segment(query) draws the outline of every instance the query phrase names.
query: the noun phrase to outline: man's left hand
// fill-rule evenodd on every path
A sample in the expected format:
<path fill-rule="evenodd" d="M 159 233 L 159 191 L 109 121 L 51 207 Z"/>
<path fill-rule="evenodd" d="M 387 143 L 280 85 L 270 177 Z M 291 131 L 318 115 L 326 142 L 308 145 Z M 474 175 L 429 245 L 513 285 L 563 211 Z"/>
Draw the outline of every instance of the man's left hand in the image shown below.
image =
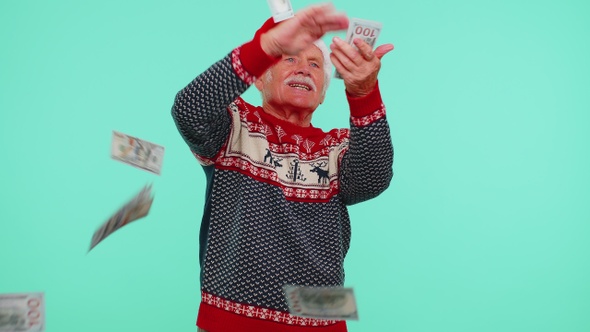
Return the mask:
<path fill-rule="evenodd" d="M 373 51 L 370 45 L 362 40 L 357 38 L 353 40 L 354 45 L 358 48 L 358 50 L 338 37 L 334 37 L 333 42 L 330 46 L 332 52 L 330 56 L 333 64 L 343 79 L 345 84 L 346 90 L 349 94 L 355 97 L 361 97 L 369 94 L 375 88 L 377 81 L 377 76 L 381 66 L 381 58 L 387 53 L 393 50 L 393 44 L 385 44 L 378 47 Z"/>

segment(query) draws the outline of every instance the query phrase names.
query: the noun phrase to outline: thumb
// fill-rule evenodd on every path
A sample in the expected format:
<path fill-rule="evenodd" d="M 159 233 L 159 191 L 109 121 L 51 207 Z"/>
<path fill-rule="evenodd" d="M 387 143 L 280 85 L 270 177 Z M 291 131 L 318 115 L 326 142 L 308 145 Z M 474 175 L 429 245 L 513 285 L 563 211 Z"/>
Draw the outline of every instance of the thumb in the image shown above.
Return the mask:
<path fill-rule="evenodd" d="M 379 59 L 381 59 L 384 55 L 388 53 L 394 49 L 394 45 L 392 44 L 386 44 L 378 46 L 375 50 L 374 53 L 374 55 Z"/>

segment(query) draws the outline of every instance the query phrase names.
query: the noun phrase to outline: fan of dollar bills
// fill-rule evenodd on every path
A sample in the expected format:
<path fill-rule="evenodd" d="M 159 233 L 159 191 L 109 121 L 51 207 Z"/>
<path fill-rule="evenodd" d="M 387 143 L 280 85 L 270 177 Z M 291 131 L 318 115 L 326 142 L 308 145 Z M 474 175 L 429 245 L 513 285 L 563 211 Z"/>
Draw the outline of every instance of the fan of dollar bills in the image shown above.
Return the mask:
<path fill-rule="evenodd" d="M 96 230 L 92 238 L 89 250 L 91 250 L 99 243 L 115 231 L 128 224 L 147 215 L 151 207 L 153 201 L 153 197 L 151 197 L 151 185 L 146 185 L 141 191 L 104 223 L 100 228 Z"/>

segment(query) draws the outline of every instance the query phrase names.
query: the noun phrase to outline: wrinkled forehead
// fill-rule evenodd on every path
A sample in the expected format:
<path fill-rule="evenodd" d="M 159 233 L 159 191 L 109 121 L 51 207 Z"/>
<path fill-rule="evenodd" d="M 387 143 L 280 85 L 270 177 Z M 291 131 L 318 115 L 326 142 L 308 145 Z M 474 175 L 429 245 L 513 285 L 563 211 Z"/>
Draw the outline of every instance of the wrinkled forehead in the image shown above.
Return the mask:
<path fill-rule="evenodd" d="M 322 50 L 317 46 L 318 45 L 312 44 L 304 51 L 306 51 L 310 53 L 315 57 L 316 57 L 321 60 L 323 59 L 323 54 Z"/>
<path fill-rule="evenodd" d="M 317 45 L 313 44 L 307 48 L 300 52 L 297 56 L 300 57 L 313 58 L 318 60 L 323 61 L 324 57 L 322 50 L 317 46 Z M 289 55 L 283 54 L 283 58 L 291 56 Z"/>

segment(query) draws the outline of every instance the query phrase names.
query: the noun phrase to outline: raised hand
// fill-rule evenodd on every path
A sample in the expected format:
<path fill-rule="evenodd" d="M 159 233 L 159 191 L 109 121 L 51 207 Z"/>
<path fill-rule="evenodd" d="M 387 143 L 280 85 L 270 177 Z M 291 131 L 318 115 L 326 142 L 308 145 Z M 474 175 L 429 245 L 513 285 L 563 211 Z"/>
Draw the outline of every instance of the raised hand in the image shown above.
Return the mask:
<path fill-rule="evenodd" d="M 343 30 L 348 27 L 348 19 L 346 15 L 336 12 L 333 4 L 322 4 L 324 5 L 312 6 L 297 12 L 294 17 L 282 22 L 265 33 L 261 37 L 261 47 L 267 54 L 275 57 L 283 54 L 292 55 L 296 55 L 300 52 L 308 47 L 327 32 Z"/>
<path fill-rule="evenodd" d="M 336 69 L 343 79 L 346 87 L 346 91 L 353 96 L 360 97 L 367 95 L 373 90 L 377 82 L 377 76 L 381 66 L 381 58 L 395 48 L 393 44 L 385 44 L 378 47 L 373 51 L 370 45 L 362 40 L 357 38 L 353 40 L 353 44 L 358 48 L 358 50 L 338 37 L 334 37 L 333 42 L 330 46 L 332 52 L 330 57 Z"/>

